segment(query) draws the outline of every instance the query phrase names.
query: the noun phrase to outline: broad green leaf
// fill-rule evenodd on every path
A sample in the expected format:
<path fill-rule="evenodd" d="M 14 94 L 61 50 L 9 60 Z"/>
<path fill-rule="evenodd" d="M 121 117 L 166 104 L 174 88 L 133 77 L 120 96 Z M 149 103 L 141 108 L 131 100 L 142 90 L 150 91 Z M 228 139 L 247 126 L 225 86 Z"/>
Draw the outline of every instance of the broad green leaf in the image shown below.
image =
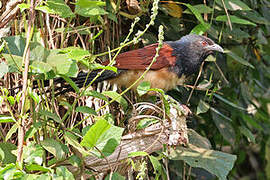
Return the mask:
<path fill-rule="evenodd" d="M 232 23 L 240 24 L 249 25 L 255 26 L 257 25 L 247 20 L 240 18 L 236 16 L 231 15 L 229 16 Z M 216 21 L 218 21 L 227 22 L 228 20 L 227 16 L 225 15 L 221 15 L 217 17 L 216 16 Z"/>
<path fill-rule="evenodd" d="M 30 4 L 22 3 L 20 4 L 18 4 L 19 9 L 20 7 L 20 12 L 22 12 L 26 9 L 29 9 L 30 8 Z"/>
<path fill-rule="evenodd" d="M 50 64 L 43 62 L 39 61 L 35 61 L 30 65 L 30 69 L 31 68 L 33 73 L 43 73 L 45 74 L 52 70 L 52 66 Z"/>
<path fill-rule="evenodd" d="M 199 104 L 198 104 L 196 113 L 197 115 L 201 113 L 204 113 L 208 111 L 210 106 L 209 105 L 209 104 L 202 100 L 200 100 Z"/>
<path fill-rule="evenodd" d="M 42 147 L 52 154 L 59 160 L 63 159 L 65 157 L 65 153 L 60 143 L 60 142 L 57 141 L 53 139 L 48 138 L 43 141 L 41 141 L 41 143 Z"/>
<path fill-rule="evenodd" d="M 80 15 L 85 17 L 89 17 L 101 15 L 105 15 L 109 13 L 105 11 L 104 8 L 98 6 L 92 7 L 83 7 L 76 5 L 75 10 L 76 13 Z"/>
<path fill-rule="evenodd" d="M 77 94 L 79 94 L 80 90 L 80 89 L 76 84 L 73 80 L 72 82 L 72 79 L 65 75 L 60 75 L 65 81 L 69 83 L 70 86 L 74 89 Z"/>
<path fill-rule="evenodd" d="M 28 163 L 26 164 L 32 164 L 34 163 L 40 165 L 43 163 L 44 152 L 45 153 L 43 148 L 40 145 L 32 143 L 30 145 L 24 146 L 23 154 L 24 162 Z"/>
<path fill-rule="evenodd" d="M 137 91 L 139 95 L 140 96 L 145 95 L 151 87 L 151 86 L 150 82 L 146 81 L 145 81 L 141 83 L 140 83 L 138 87 L 137 86 Z"/>
<path fill-rule="evenodd" d="M 9 180 L 13 180 L 15 176 L 16 173 L 16 177 L 17 176 L 23 175 L 23 172 L 19 171 L 16 166 L 15 163 L 10 163 L 12 164 L 8 164 L 4 167 L 0 169 L 0 179 Z"/>
<path fill-rule="evenodd" d="M 226 54 L 231 57 L 239 63 L 243 65 L 248 66 L 254 69 L 254 66 L 247 61 L 242 58 L 236 54 L 231 51 L 226 51 Z"/>
<path fill-rule="evenodd" d="M 46 6 L 39 6 L 34 9 L 39 10 L 45 13 L 53 14 L 57 14 L 61 17 L 64 18 L 71 17 L 75 17 L 75 16 L 67 4 L 65 4 L 64 0 L 47 0 L 46 2 Z"/>
<path fill-rule="evenodd" d="M 63 54 L 57 54 L 51 53 L 47 58 L 46 62 L 54 68 L 55 68 L 57 74 L 59 74 L 71 77 L 76 77 L 78 72 L 78 67 L 75 60 L 70 59 L 67 55 Z"/>
<path fill-rule="evenodd" d="M 8 72 L 12 73 L 13 72 L 19 72 L 21 70 L 22 66 L 22 57 L 14 55 L 6 54 L 2 53 L 4 54 L 2 54 L 5 59 L 7 60 L 8 68 Z"/>
<path fill-rule="evenodd" d="M 1 62 L 0 65 L 0 80 L 7 72 L 8 74 L 9 70 L 8 66 L 5 62 Z"/>
<path fill-rule="evenodd" d="M 100 119 L 102 120 L 97 121 L 89 130 L 83 138 L 82 142 L 80 143 L 81 145 L 90 148 L 94 148 L 92 147 L 96 146 L 98 140 L 101 136 L 103 134 L 111 127 L 111 123 L 110 125 L 106 120 Z"/>
<path fill-rule="evenodd" d="M 16 121 L 13 117 L 9 116 L 6 116 L 0 115 L 0 123 L 7 123 L 12 122 L 16 122 Z"/>
<path fill-rule="evenodd" d="M 108 156 L 112 154 L 117 146 L 120 144 L 121 139 L 124 129 L 110 124 L 105 120 L 104 119 L 100 119 L 93 125 L 83 138 L 83 142 L 82 140 L 81 144 L 87 147 L 92 148 L 95 146 L 98 149 L 92 149 L 91 152 L 104 159 L 103 155 Z M 99 154 L 101 150 L 102 154 Z"/>
<path fill-rule="evenodd" d="M 58 179 L 62 179 L 64 178 L 66 180 L 75 180 L 75 179 L 72 173 L 64 166 L 59 166 L 61 167 L 57 167 L 56 169 L 56 173 L 60 178 Z"/>
<path fill-rule="evenodd" d="M 86 90 L 83 94 L 83 96 L 90 96 L 101 99 L 105 101 L 108 101 L 107 97 L 104 95 L 96 91 L 92 90 Z"/>
<path fill-rule="evenodd" d="M 198 148 L 190 144 L 190 148 L 178 147 L 175 148 L 177 149 L 171 149 L 169 155 L 169 159 L 174 160 L 184 160 L 189 166 L 194 167 L 202 168 L 217 176 L 218 178 L 222 180 L 226 180 L 226 178 L 228 174 L 232 169 L 235 162 L 237 158 L 235 155 L 230 154 L 218 151 L 211 150 L 200 148 Z"/>
<path fill-rule="evenodd" d="M 188 135 L 189 143 L 195 146 L 200 148 L 211 149 L 212 146 L 211 145 L 210 141 L 206 138 L 202 136 L 192 129 L 188 129 Z"/>
<path fill-rule="evenodd" d="M 87 106 L 80 106 L 76 107 L 76 110 L 74 111 L 78 112 L 90 114 L 97 115 L 96 111 L 93 109 Z"/>
<path fill-rule="evenodd" d="M 73 59 L 77 61 L 79 61 L 83 59 L 88 56 L 90 56 L 90 52 L 81 48 L 77 47 L 69 47 L 65 48 L 60 50 L 60 51 L 67 54 L 69 58 Z"/>
<path fill-rule="evenodd" d="M 127 109 L 128 105 L 127 101 L 119 94 L 117 92 L 111 91 L 105 91 L 103 92 L 102 93 L 102 94 L 109 97 L 114 100 L 115 100 L 120 104 L 121 104 L 124 109 Z"/>
<path fill-rule="evenodd" d="M 12 155 L 12 151 L 17 149 L 17 146 L 13 144 L 7 142 L 3 142 L 1 143 L 0 144 L 0 158 L 1 164 L 5 164 L 14 163 L 16 162 L 16 157 L 13 153 Z"/>
<path fill-rule="evenodd" d="M 222 135 L 229 143 L 233 145 L 235 141 L 236 136 L 235 133 L 234 129 L 230 122 L 226 119 L 224 119 L 224 116 L 226 115 L 221 116 L 222 113 L 213 108 L 211 108 L 212 119 L 213 119 L 219 131 Z"/>
<path fill-rule="evenodd" d="M 40 115 L 44 115 L 44 116 L 52 119 L 56 122 L 58 123 L 62 123 L 62 120 L 54 113 L 50 112 L 46 110 L 41 110 L 38 112 Z"/>
<path fill-rule="evenodd" d="M 39 95 L 35 92 L 31 90 L 29 90 L 29 95 L 35 102 L 36 103 L 38 104 L 40 101 Z"/>
<path fill-rule="evenodd" d="M 132 152 L 128 154 L 128 157 L 131 158 L 141 156 L 146 156 L 150 155 L 146 152 L 142 151 L 138 151 L 136 152 Z"/>
<path fill-rule="evenodd" d="M 220 5 L 220 6 L 224 8 L 222 1 L 224 1 L 224 3 L 227 9 L 233 11 L 240 10 L 244 11 L 251 10 L 248 5 L 246 5 L 243 1 L 239 0 L 216 0 L 216 3 Z"/>

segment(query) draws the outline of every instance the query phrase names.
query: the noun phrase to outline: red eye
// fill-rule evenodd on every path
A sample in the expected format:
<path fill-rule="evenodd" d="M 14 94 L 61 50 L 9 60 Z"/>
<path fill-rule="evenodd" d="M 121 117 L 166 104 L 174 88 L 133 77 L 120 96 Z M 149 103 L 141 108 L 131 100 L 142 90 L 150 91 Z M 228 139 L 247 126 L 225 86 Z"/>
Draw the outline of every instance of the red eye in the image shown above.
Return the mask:
<path fill-rule="evenodd" d="M 201 42 L 202 46 L 205 46 L 209 44 L 205 41 L 203 41 Z"/>

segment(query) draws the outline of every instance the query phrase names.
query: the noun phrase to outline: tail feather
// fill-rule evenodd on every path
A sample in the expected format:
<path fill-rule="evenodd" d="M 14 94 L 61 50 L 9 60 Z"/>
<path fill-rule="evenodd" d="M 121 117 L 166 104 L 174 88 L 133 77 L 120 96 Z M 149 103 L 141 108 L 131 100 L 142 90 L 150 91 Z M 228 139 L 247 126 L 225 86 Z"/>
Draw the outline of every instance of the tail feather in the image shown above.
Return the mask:
<path fill-rule="evenodd" d="M 88 73 L 82 72 L 79 73 L 76 78 L 71 78 L 74 83 L 80 88 L 82 88 L 85 84 L 85 86 L 89 85 L 92 81 L 98 74 L 101 71 L 99 70 L 93 70 L 88 76 Z M 56 97 L 58 95 L 64 94 L 68 92 L 74 91 L 74 89 L 62 78 L 56 78 L 53 80 L 53 84 L 55 85 L 60 84 L 60 85 L 54 88 Z M 121 70 L 117 73 L 116 73 L 112 71 L 106 70 L 92 83 L 96 83 L 101 82 L 105 80 L 111 79 L 115 77 L 124 70 Z M 37 89 L 38 87 L 38 83 L 39 82 L 35 81 L 33 83 L 33 89 Z M 49 85 L 49 80 L 45 80 L 44 83 L 44 87 L 48 87 Z M 10 90 L 11 92 L 15 92 L 13 91 L 22 87 L 20 86 L 19 86 L 11 89 Z M 50 91 L 49 89 L 48 92 Z M 86 79 L 87 77 L 87 81 Z"/>

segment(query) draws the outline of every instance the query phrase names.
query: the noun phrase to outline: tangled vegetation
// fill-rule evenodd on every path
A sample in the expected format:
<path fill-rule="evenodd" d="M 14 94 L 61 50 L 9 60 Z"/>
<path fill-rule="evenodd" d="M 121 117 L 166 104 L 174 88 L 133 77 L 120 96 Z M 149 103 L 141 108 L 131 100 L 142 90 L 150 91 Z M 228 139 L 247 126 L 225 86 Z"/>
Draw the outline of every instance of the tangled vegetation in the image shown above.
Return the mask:
<path fill-rule="evenodd" d="M 41 0 L 15 1 L 0 1 L 0 83 L 1 87 L 0 106 L 0 179 L 32 179 L 36 178 L 53 179 L 59 178 L 72 179 L 125 179 L 125 177 L 140 179 L 227 179 L 270 179 L 270 65 L 270 48 L 269 44 L 270 30 L 270 2 L 266 0 L 206 0 L 202 1 L 116 0 L 97 1 L 87 0 Z M 143 83 L 138 86 L 136 93 L 129 91 L 130 87 L 126 89 L 118 89 L 106 83 L 96 85 L 92 82 L 80 89 L 72 80 L 82 70 L 92 71 L 97 69 L 101 70 L 96 79 L 106 70 L 118 71 L 112 64 L 119 53 L 159 42 L 154 62 L 164 41 L 174 41 L 189 33 L 203 34 L 210 37 L 226 50 L 225 54 L 218 54 L 209 57 L 199 73 L 191 77 L 186 84 L 166 93 L 159 89 L 151 89 L 149 83 Z M 167 126 L 175 120 L 180 122 L 181 142 L 165 144 L 162 134 L 174 128 Z M 62 77 L 75 91 L 61 96 L 55 96 L 61 86 L 54 85 L 52 79 Z M 151 137 L 147 134 L 154 125 L 160 125 L 158 132 Z M 145 101 L 144 95 L 150 91 L 155 91 L 157 96 Z M 150 143 L 143 148 L 135 139 L 147 137 L 144 142 Z M 185 117 L 185 109 L 179 104 L 186 104 L 193 114 Z M 111 59 L 109 66 L 104 66 L 99 63 L 106 59 Z M 119 151 L 119 147 L 128 150 L 113 157 Z M 128 148 L 134 147 L 139 148 L 129 153 Z M 134 139 L 129 137 L 136 134 Z"/>

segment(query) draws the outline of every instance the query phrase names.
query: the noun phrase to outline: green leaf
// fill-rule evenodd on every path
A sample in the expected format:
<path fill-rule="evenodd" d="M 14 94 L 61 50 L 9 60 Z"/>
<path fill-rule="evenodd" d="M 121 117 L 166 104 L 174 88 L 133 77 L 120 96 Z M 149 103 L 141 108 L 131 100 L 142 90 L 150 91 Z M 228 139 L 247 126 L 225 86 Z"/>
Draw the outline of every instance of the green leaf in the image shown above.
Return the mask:
<path fill-rule="evenodd" d="M 147 127 L 151 126 L 151 125 L 156 123 L 160 121 L 156 119 L 145 118 L 145 119 L 140 120 L 138 124 L 137 125 L 137 129 L 143 129 Z"/>
<path fill-rule="evenodd" d="M 107 12 L 102 8 L 98 6 L 92 7 L 83 7 L 76 5 L 75 10 L 76 13 L 80 15 L 85 17 L 89 17 L 101 15 L 105 15 L 109 13 Z"/>
<path fill-rule="evenodd" d="M 213 10 L 213 9 L 209 7 L 204 4 L 196 4 L 198 5 L 193 5 L 193 8 L 197 9 L 197 11 L 201 14 L 208 14 L 212 12 Z M 193 13 L 189 10 L 191 9 L 186 9 L 183 13 L 191 14 Z"/>
<path fill-rule="evenodd" d="M 218 178 L 222 180 L 226 180 L 226 177 L 228 174 L 232 169 L 237 157 L 234 155 L 229 154 L 218 151 L 211 150 L 200 148 L 198 148 L 190 144 L 190 148 L 179 147 L 179 146 L 175 149 L 171 149 L 170 153 L 169 154 L 169 159 L 174 160 L 184 160 L 189 166 L 194 167 L 202 168 L 217 176 Z"/>
<path fill-rule="evenodd" d="M 12 155 L 12 151 L 18 149 L 16 148 L 18 147 L 13 144 L 7 142 L 4 142 L 0 143 L 0 157 L 1 165 L 4 164 L 15 163 L 16 161 L 16 157 L 13 153 Z"/>
<path fill-rule="evenodd" d="M 92 148 L 97 145 L 98 140 L 101 136 L 104 133 L 111 127 L 111 123 L 110 125 L 106 120 L 101 119 L 95 123 L 89 130 L 83 138 L 82 142 L 80 143 L 81 145 L 87 147 Z"/>
<path fill-rule="evenodd" d="M 105 101 L 108 101 L 107 97 L 100 93 L 96 91 L 92 90 L 86 90 L 83 94 L 83 96 L 90 96 L 101 99 Z"/>
<path fill-rule="evenodd" d="M 226 49 L 226 54 L 231 57 L 239 63 L 243 65 L 248 66 L 254 69 L 254 66 L 247 61 L 242 58 L 233 52 L 231 51 L 227 51 Z"/>
<path fill-rule="evenodd" d="M 189 143 L 195 146 L 200 148 L 211 149 L 212 146 L 211 145 L 210 141 L 206 138 L 202 136 L 192 129 L 188 129 L 188 135 Z"/>
<path fill-rule="evenodd" d="M 213 119 L 219 131 L 226 140 L 233 145 L 235 141 L 236 136 L 235 133 L 234 129 L 230 122 L 226 119 L 225 121 L 224 116 L 226 115 L 219 115 L 223 113 L 221 113 L 215 109 L 213 108 L 211 108 L 212 119 Z"/>
<path fill-rule="evenodd" d="M 65 141 L 76 149 L 84 156 L 89 155 L 89 153 L 85 150 L 84 149 L 80 144 L 76 138 L 75 139 L 74 135 L 68 132 L 67 131 L 64 135 L 64 137 Z"/>
<path fill-rule="evenodd" d="M 229 16 L 232 23 L 240 24 L 249 25 L 256 26 L 256 24 L 244 19 L 240 18 L 236 16 L 231 15 Z M 223 15 L 216 17 L 216 21 L 227 22 L 228 20 L 226 15 Z"/>
<path fill-rule="evenodd" d="M 240 0 L 216 0 L 216 3 L 222 7 L 224 8 L 223 3 L 222 1 L 224 1 L 224 3 L 227 9 L 233 11 L 239 10 L 244 11 L 251 10 L 248 5 L 247 5 L 242 1 Z"/>
<path fill-rule="evenodd" d="M 64 76 L 73 77 L 77 77 L 78 69 L 78 67 L 75 60 L 70 59 L 67 55 L 63 54 L 57 54 L 51 53 L 47 58 L 46 62 L 55 69 L 57 74 L 66 75 Z"/>
<path fill-rule="evenodd" d="M 94 63 L 89 65 L 89 69 L 94 70 L 103 69 L 112 71 L 116 73 L 117 73 L 117 68 L 113 66 L 104 66 L 98 63 Z"/>
<path fill-rule="evenodd" d="M 93 125 L 83 138 L 81 145 L 91 148 L 95 147 L 99 150 L 93 149 L 90 151 L 98 156 L 103 158 L 103 155 L 108 156 L 113 153 L 115 149 L 120 143 L 122 135 L 124 129 L 110 124 L 105 120 L 104 119 L 100 119 Z M 101 150 L 102 154 L 101 156 L 100 152 Z"/>
<path fill-rule="evenodd" d="M 13 117 L 9 116 L 6 116 L 0 115 L 0 123 L 7 123 L 12 122 L 16 122 L 16 121 Z"/>
<path fill-rule="evenodd" d="M 40 110 L 38 113 L 52 119 L 56 122 L 58 123 L 62 123 L 62 120 L 54 113 L 52 113 L 46 110 Z"/>
<path fill-rule="evenodd" d="M 17 132 L 18 126 L 18 125 L 16 122 L 9 130 L 7 134 L 6 133 L 5 141 L 9 140 L 13 134 Z"/>
<path fill-rule="evenodd" d="M 81 167 L 82 165 L 82 160 L 80 159 L 81 158 L 75 155 L 71 155 L 68 160 L 73 166 L 77 167 Z"/>
<path fill-rule="evenodd" d="M 202 25 L 197 28 L 197 29 L 201 29 L 202 31 L 202 26 L 207 30 L 208 29 L 212 26 L 211 25 L 205 22 L 201 15 L 201 13 L 197 10 L 199 9 L 197 9 L 193 6 L 189 4 L 183 3 L 182 4 L 186 6 L 187 6 L 190 11 L 192 12 Z"/>
<path fill-rule="evenodd" d="M 15 103 L 15 98 L 12 96 L 8 96 L 7 99 L 9 103 L 13 106 Z"/>
<path fill-rule="evenodd" d="M 72 173 L 64 166 L 59 166 L 61 167 L 57 167 L 56 170 L 56 174 L 60 177 L 59 179 L 71 180 L 75 180 L 75 179 Z"/>
<path fill-rule="evenodd" d="M 34 61 L 30 66 L 31 69 L 33 73 L 37 73 L 39 74 L 43 73 L 45 74 L 52 70 L 52 66 L 49 64 L 44 62 L 38 61 Z"/>
<path fill-rule="evenodd" d="M 22 3 L 20 4 L 18 4 L 19 9 L 20 7 L 20 12 L 22 12 L 26 9 L 29 9 L 30 8 L 30 4 Z"/>
<path fill-rule="evenodd" d="M 201 35 L 207 31 L 211 26 L 210 24 L 206 23 L 204 24 L 199 24 L 194 27 L 191 31 L 190 34 L 196 34 Z"/>
<path fill-rule="evenodd" d="M 57 141 L 53 139 L 47 138 L 49 139 L 45 139 L 45 140 L 40 142 L 43 148 L 45 149 L 52 154 L 59 160 L 63 159 L 65 157 L 65 153 L 60 143 L 60 142 Z"/>
<path fill-rule="evenodd" d="M 239 129 L 242 134 L 247 137 L 248 141 L 254 143 L 256 143 L 255 137 L 249 129 L 244 126 L 240 126 Z"/>
<path fill-rule="evenodd" d="M 90 114 L 97 115 L 96 111 L 93 109 L 87 106 L 80 106 L 76 107 L 76 110 L 74 111 L 78 112 Z"/>
<path fill-rule="evenodd" d="M 149 158 L 152 165 L 154 169 L 155 179 L 159 179 L 159 176 L 162 174 L 163 168 L 157 157 L 150 155 Z"/>
<path fill-rule="evenodd" d="M 64 0 L 47 0 L 46 2 L 47 6 L 41 6 L 34 8 L 37 10 L 39 10 L 45 13 L 53 14 L 57 14 L 61 17 L 65 18 L 70 17 L 75 17 L 75 16 L 71 10 L 68 5 L 65 4 Z"/>
<path fill-rule="evenodd" d="M 128 157 L 131 158 L 141 156 L 141 157 L 150 155 L 146 152 L 142 151 L 138 151 L 136 152 L 132 152 L 128 154 Z"/>
<path fill-rule="evenodd" d="M 106 6 L 106 3 L 101 1 L 87 0 L 78 0 L 76 3 L 76 5 L 78 5 L 85 8 L 93 7 L 102 6 Z"/>
<path fill-rule="evenodd" d="M 65 53 L 69 56 L 68 57 L 77 61 L 83 60 L 86 57 L 91 55 L 89 51 L 83 49 L 78 47 L 68 47 L 63 49 L 62 49 L 59 51 Z"/>
<path fill-rule="evenodd" d="M 121 104 L 124 109 L 127 109 L 128 105 L 127 101 L 119 94 L 117 92 L 111 91 L 105 91 L 103 92 L 102 93 L 102 94 L 109 97 L 114 100 L 115 100 L 120 104 Z"/>
<path fill-rule="evenodd" d="M 235 104 L 226 99 L 219 95 L 215 93 L 213 95 L 220 100 L 229 105 L 237 109 L 244 111 L 246 111 L 246 109 Z"/>
<path fill-rule="evenodd" d="M 0 65 L 0 80 L 7 72 L 8 74 L 9 70 L 8 66 L 5 62 L 1 62 Z"/>
<path fill-rule="evenodd" d="M 137 86 L 137 91 L 139 95 L 140 96 L 145 95 L 151 87 L 151 86 L 150 82 L 146 81 L 145 81 L 141 83 L 140 83 L 138 87 Z"/>
<path fill-rule="evenodd" d="M 65 81 L 69 83 L 70 86 L 74 89 L 77 94 L 79 94 L 80 90 L 80 89 L 76 84 L 73 80 L 72 82 L 72 79 L 65 75 L 60 75 Z"/>
<path fill-rule="evenodd" d="M 4 54 L 2 54 L 5 59 L 7 60 L 8 68 L 8 72 L 12 73 L 15 72 L 20 72 L 20 70 L 22 67 L 22 57 L 14 55 L 6 54 L 2 53 Z"/>
<path fill-rule="evenodd" d="M 200 100 L 199 104 L 198 104 L 196 113 L 197 115 L 201 113 L 206 113 L 209 109 L 210 108 L 209 104 L 202 100 Z"/>
<path fill-rule="evenodd" d="M 53 170 L 49 168 L 47 168 L 37 164 L 30 164 L 25 166 L 28 171 L 34 171 L 49 172 L 53 172 Z"/>
<path fill-rule="evenodd" d="M 30 145 L 24 146 L 23 154 L 24 162 L 28 164 L 32 164 L 34 163 L 40 165 L 43 163 L 44 150 L 41 146 L 37 144 L 31 143 Z"/>

